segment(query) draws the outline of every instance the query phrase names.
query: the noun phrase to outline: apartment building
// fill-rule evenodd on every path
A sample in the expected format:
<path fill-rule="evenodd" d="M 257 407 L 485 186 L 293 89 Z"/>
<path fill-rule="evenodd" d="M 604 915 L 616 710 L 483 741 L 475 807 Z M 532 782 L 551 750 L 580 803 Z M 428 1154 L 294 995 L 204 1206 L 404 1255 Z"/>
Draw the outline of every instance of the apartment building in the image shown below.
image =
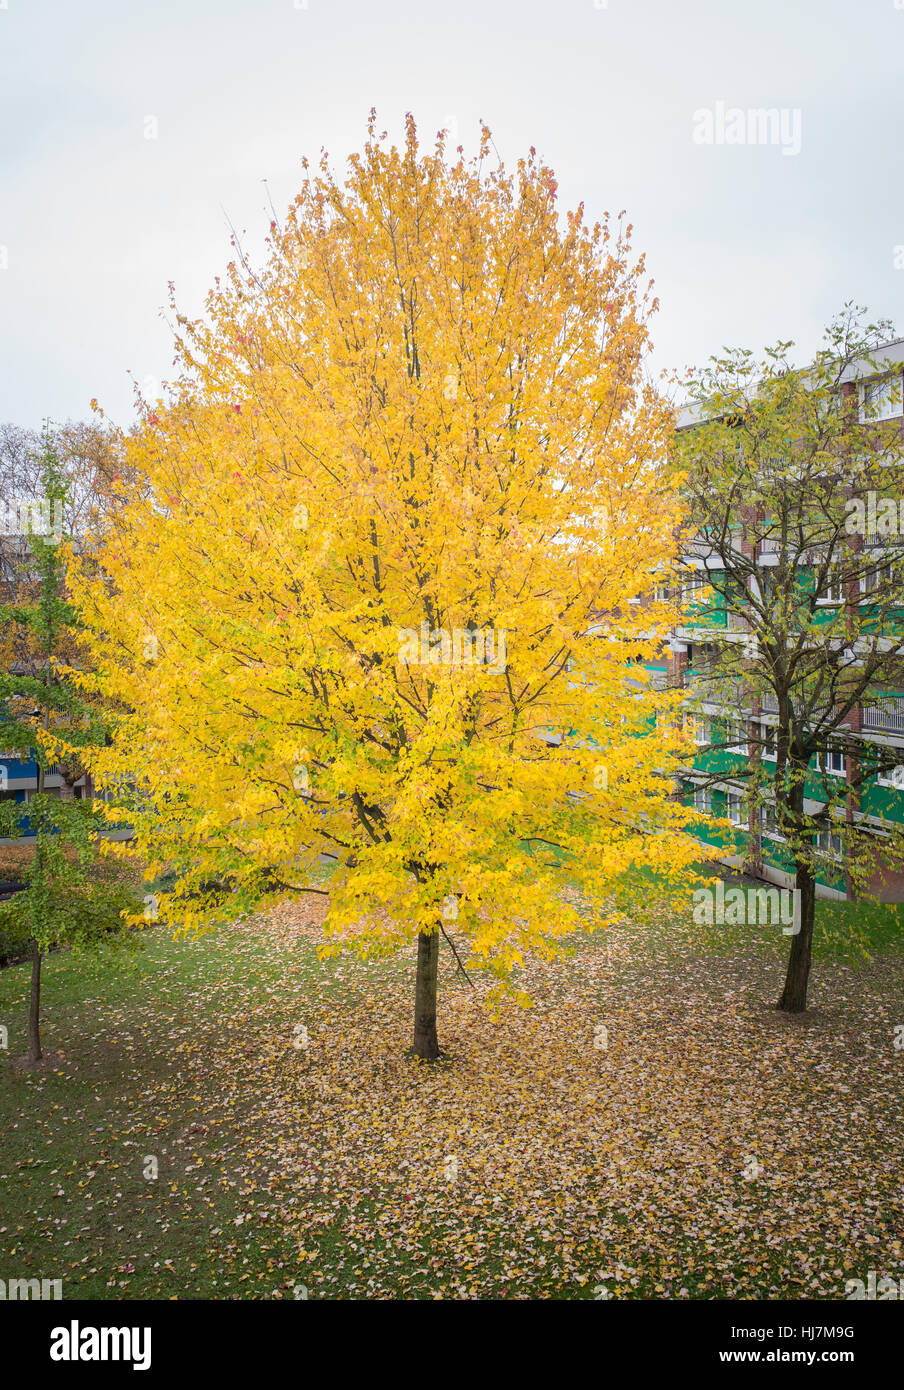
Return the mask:
<path fill-rule="evenodd" d="M 700 542 L 684 558 L 687 576 L 681 597 L 685 620 L 675 628 L 659 662 L 648 667 L 653 684 L 687 690 L 697 754 L 686 770 L 685 794 L 701 810 L 729 820 L 737 830 L 729 835 L 707 833 L 703 841 L 720 852 L 716 858 L 734 868 L 744 867 L 773 882 L 790 885 L 792 863 L 774 815 L 765 806 L 754 812 L 745 803 L 744 788 L 753 758 L 760 758 L 764 772 L 775 763 L 778 710 L 774 695 L 751 696 L 742 677 L 729 692 L 721 688 L 717 698 L 707 700 L 706 672 L 726 643 L 744 644 L 751 640 L 742 601 L 698 603 L 704 589 L 724 578 L 717 558 Z M 804 792 L 806 813 L 815 815 L 826 806 L 824 783 L 842 806 L 845 819 L 871 831 L 880 846 L 890 827 L 904 824 L 904 681 L 901 688 L 877 687 L 863 703 L 852 709 L 837 732 L 838 748 L 829 744 L 819 759 L 813 759 Z M 904 339 L 881 347 L 867 370 L 846 371 L 840 389 L 848 407 L 901 439 L 904 454 L 904 384 L 899 366 L 904 358 Z M 904 557 L 904 524 L 877 532 L 869 526 L 859 544 L 871 553 L 859 594 L 829 591 L 818 605 L 828 615 L 846 602 L 869 601 L 870 575 Z M 842 833 L 829 825 L 817 837 L 821 863 L 817 876 L 819 895 L 842 898 L 851 895 L 852 885 L 846 872 Z M 737 542 L 760 574 L 779 562 L 775 538 L 760 535 L 754 546 L 741 513 L 737 525 Z M 904 873 L 874 874 L 873 887 L 884 901 L 904 901 Z M 869 775 L 879 752 L 895 765 Z M 693 432 L 695 420 L 686 414 L 679 426 Z"/>

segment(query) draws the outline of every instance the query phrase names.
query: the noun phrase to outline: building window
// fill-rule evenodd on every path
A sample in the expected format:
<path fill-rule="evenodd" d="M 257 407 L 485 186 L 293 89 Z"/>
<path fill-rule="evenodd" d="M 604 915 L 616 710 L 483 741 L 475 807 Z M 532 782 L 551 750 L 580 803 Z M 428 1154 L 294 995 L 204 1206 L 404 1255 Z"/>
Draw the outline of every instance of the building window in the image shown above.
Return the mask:
<path fill-rule="evenodd" d="M 876 779 L 879 786 L 886 788 L 897 790 L 904 790 L 904 765 L 899 765 L 894 768 L 884 773 L 878 774 Z"/>
<path fill-rule="evenodd" d="M 846 755 L 838 750 L 829 749 L 818 757 L 817 765 L 827 773 L 834 776 L 845 777 L 847 772 Z"/>
<path fill-rule="evenodd" d="M 731 823 L 736 826 L 741 826 L 745 824 L 745 819 L 743 815 L 743 798 L 740 792 L 728 791 L 726 795 L 726 814 Z"/>
<path fill-rule="evenodd" d="M 835 860 L 843 861 L 844 853 L 844 841 L 841 833 L 829 830 L 819 831 L 816 837 L 817 848 L 822 853 Z"/>
<path fill-rule="evenodd" d="M 774 806 L 770 805 L 765 805 L 760 807 L 760 823 L 761 833 L 773 839 L 781 840 L 785 838 L 780 830 Z"/>
<path fill-rule="evenodd" d="M 826 577 L 823 589 L 817 596 L 817 604 L 839 604 L 845 601 L 845 585 L 840 578 L 837 571 L 830 571 Z"/>
<path fill-rule="evenodd" d="M 683 728 L 685 737 L 692 737 L 695 744 L 700 747 L 708 745 L 708 720 L 701 716 L 688 713 L 684 715 Z"/>
<path fill-rule="evenodd" d="M 776 744 L 776 729 L 774 725 L 761 724 L 759 727 L 762 759 L 768 761 L 776 761 L 777 757 Z"/>
<path fill-rule="evenodd" d="M 865 570 L 862 577 L 861 586 L 862 592 L 865 597 L 876 595 L 889 595 L 896 582 L 897 566 L 893 561 L 888 561 Z"/>
<path fill-rule="evenodd" d="M 703 814 L 710 814 L 712 807 L 712 797 L 709 789 L 702 787 L 695 787 L 693 795 L 694 806 L 697 811 Z"/>
<path fill-rule="evenodd" d="M 704 717 L 697 715 L 690 715 L 686 724 L 686 733 L 691 735 L 696 746 L 701 748 L 709 745 L 709 721 Z"/>
<path fill-rule="evenodd" d="M 726 752 L 745 755 L 748 753 L 746 727 L 743 720 L 731 720 L 726 723 Z"/>
<path fill-rule="evenodd" d="M 902 415 L 902 382 L 900 374 L 893 374 L 862 384 L 860 388 L 860 408 L 859 417 L 861 422 L 885 420 Z"/>

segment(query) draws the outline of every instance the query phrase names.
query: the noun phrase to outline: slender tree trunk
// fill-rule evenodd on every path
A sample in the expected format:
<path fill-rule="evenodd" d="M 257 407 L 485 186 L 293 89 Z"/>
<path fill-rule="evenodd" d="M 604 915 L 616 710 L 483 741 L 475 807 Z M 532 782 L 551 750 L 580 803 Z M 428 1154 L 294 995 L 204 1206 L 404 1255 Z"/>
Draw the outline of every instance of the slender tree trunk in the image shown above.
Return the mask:
<path fill-rule="evenodd" d="M 413 1049 L 415 1055 L 430 1060 L 435 1060 L 439 1055 L 436 1025 L 437 978 L 439 952 L 439 931 L 428 934 L 419 933 L 418 938 Z"/>
<path fill-rule="evenodd" d="M 32 964 L 28 1033 L 29 1041 L 29 1062 L 36 1063 L 41 1060 L 42 1056 L 39 1021 L 40 1013 L 41 954 L 37 941 L 33 941 L 31 954 Z"/>
<path fill-rule="evenodd" d="M 790 1013 L 798 1013 L 806 1010 L 808 982 L 810 971 L 815 912 L 815 879 L 810 866 L 799 866 L 796 875 L 796 886 L 800 893 L 800 930 L 792 939 L 785 983 L 777 1008 Z"/>
<path fill-rule="evenodd" d="M 860 808 L 860 798 L 857 783 L 859 775 L 859 767 L 858 760 L 849 756 L 847 760 L 847 777 L 849 789 L 846 796 L 846 822 L 849 834 L 854 826 L 855 814 Z M 850 870 L 850 845 L 845 843 L 845 896 L 848 901 L 856 901 L 859 895 L 857 880 Z"/>

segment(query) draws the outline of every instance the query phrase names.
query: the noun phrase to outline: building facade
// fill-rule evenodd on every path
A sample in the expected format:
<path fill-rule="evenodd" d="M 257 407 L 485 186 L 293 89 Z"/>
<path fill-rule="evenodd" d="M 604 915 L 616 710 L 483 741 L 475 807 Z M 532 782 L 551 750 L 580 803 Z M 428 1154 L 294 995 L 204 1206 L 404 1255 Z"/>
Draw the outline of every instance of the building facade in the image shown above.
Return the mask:
<path fill-rule="evenodd" d="M 744 644 L 751 639 L 742 599 L 728 604 L 722 596 L 698 604 L 699 592 L 725 579 L 717 557 L 706 553 L 706 545 L 695 545 L 682 561 L 689 576 L 680 596 L 685 620 L 675 628 L 660 661 L 648 667 L 653 684 L 687 690 L 697 754 L 686 769 L 685 798 L 699 810 L 731 821 L 736 833 L 708 832 L 701 838 L 721 862 L 786 886 L 793 885 L 793 867 L 787 845 L 767 807 L 752 810 L 745 802 L 744 789 L 753 759 L 760 759 L 764 772 L 776 764 L 775 732 L 778 721 L 778 702 L 770 695 L 751 698 L 741 678 L 728 698 L 706 700 L 706 669 L 726 643 Z M 813 816 L 826 808 L 824 783 L 827 778 L 848 822 L 874 836 L 879 848 L 890 827 L 904 826 L 904 680 L 899 687 L 878 688 L 850 712 L 837 731 L 835 749 L 830 741 L 821 756 L 812 760 L 804 791 L 804 811 Z M 904 339 L 879 349 L 867 373 L 850 372 L 840 388 L 847 405 L 899 437 L 904 457 L 904 386 L 900 365 L 904 355 Z M 817 892 L 822 896 L 844 898 L 854 893 L 845 865 L 844 835 L 830 824 L 818 836 Z M 875 571 L 904 562 L 904 525 L 880 531 L 868 527 L 861 542 Z M 778 564 L 777 543 L 761 534 L 753 544 L 741 510 L 736 527 L 737 544 L 759 574 Z M 886 867 L 876 873 L 869 886 L 884 901 L 904 901 L 904 874 Z M 818 605 L 827 614 L 847 603 L 866 602 L 869 570 L 865 559 L 862 591 L 829 593 Z M 870 776 L 878 754 L 895 765 Z M 692 432 L 696 422 L 685 416 L 679 428 Z"/>

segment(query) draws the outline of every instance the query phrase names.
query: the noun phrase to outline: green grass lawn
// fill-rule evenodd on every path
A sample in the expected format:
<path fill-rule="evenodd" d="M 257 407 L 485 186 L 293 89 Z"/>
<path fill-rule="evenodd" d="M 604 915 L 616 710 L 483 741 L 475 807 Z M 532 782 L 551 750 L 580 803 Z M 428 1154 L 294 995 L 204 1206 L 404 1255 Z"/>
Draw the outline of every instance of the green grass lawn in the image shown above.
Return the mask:
<path fill-rule="evenodd" d="M 433 1069 L 406 1056 L 414 963 L 406 956 L 369 964 L 316 958 L 317 933 L 283 916 L 265 926 L 237 926 L 194 942 L 175 941 L 161 928 L 142 933 L 139 950 L 95 957 L 59 953 L 45 963 L 43 1004 L 44 1066 L 29 1072 L 15 1063 L 25 1050 L 28 967 L 0 971 L 0 1021 L 9 1031 L 9 1051 L 0 1052 L 0 1278 L 61 1278 L 67 1298 L 295 1297 L 482 1297 L 843 1297 L 843 1278 L 901 1271 L 904 1216 L 899 1164 L 904 1058 L 892 1040 L 903 1018 L 900 914 L 820 903 L 821 959 L 815 968 L 812 1012 L 790 1022 L 768 1008 L 777 996 L 788 939 L 759 929 L 714 943 L 659 921 L 584 938 L 568 961 L 527 971 L 534 1009 L 504 1009 L 496 1020 L 446 964 L 441 990 L 440 1034 L 449 1054 Z M 864 942 L 881 952 L 871 963 L 858 959 Z"/>

